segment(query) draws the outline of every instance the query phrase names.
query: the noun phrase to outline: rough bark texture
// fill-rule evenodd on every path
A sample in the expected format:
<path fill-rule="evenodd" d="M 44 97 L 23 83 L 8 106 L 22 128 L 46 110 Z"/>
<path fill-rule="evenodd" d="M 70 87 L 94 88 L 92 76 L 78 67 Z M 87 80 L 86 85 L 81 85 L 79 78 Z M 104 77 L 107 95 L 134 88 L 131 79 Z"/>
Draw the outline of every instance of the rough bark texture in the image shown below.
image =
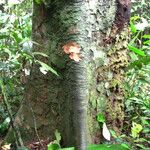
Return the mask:
<path fill-rule="evenodd" d="M 34 45 L 33 50 L 34 51 L 42 52 L 47 54 L 50 58 L 37 58 L 48 64 L 58 72 L 59 76 L 58 77 L 51 73 L 44 75 L 39 71 L 39 65 L 34 64 L 32 68 L 31 75 L 28 81 L 23 103 L 18 113 L 16 121 L 24 131 L 23 136 L 27 140 L 37 140 L 37 132 L 41 139 L 49 137 L 51 141 L 54 140 L 54 133 L 56 129 L 61 133 L 63 146 L 75 146 L 80 150 L 86 150 L 87 143 L 101 143 L 102 141 L 100 127 L 96 120 L 96 115 L 99 113 L 106 113 L 107 122 L 105 123 L 111 128 L 120 133 L 122 128 L 124 115 L 123 110 L 123 100 L 124 92 L 122 87 L 123 75 L 123 70 L 127 63 L 127 57 L 125 48 L 126 40 L 123 35 L 122 40 L 118 39 L 109 43 L 107 43 L 113 29 L 112 26 L 115 19 L 117 4 L 115 0 L 54 0 L 56 1 L 38 4 L 34 3 L 33 22 L 33 40 L 40 44 L 42 46 Z M 63 51 L 62 47 L 69 42 L 75 42 L 80 45 L 81 49 L 82 60 L 79 62 L 75 62 L 69 58 Z M 121 47 L 115 47 L 114 44 L 118 44 L 120 42 Z M 121 45 L 123 39 L 124 45 Z"/>

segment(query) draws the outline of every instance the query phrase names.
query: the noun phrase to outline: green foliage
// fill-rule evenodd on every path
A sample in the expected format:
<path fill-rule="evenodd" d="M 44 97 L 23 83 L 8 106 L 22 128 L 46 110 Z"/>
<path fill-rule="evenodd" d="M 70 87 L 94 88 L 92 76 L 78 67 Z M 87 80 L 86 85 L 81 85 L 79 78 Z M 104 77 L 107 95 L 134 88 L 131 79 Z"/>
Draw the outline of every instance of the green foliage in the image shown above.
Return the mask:
<path fill-rule="evenodd" d="M 146 56 L 144 52 L 141 50 L 133 46 L 129 45 L 128 44 L 128 48 L 137 54 L 141 56 Z"/>
<path fill-rule="evenodd" d="M 55 135 L 57 143 L 60 143 L 61 140 L 61 136 L 59 132 L 58 131 L 57 129 L 55 132 Z"/>
<path fill-rule="evenodd" d="M 21 99 L 22 99 L 21 96 L 23 92 L 22 79 L 27 76 L 26 75 L 24 71 L 25 67 L 25 62 L 32 59 L 29 53 L 31 51 L 31 47 L 28 46 L 28 52 L 24 47 L 24 42 L 29 43 L 30 41 L 31 29 L 31 15 L 30 11 L 31 7 L 31 4 L 28 4 L 29 8 L 26 8 L 24 4 L 27 4 L 27 2 L 18 3 L 13 1 L 11 3 L 9 0 L 8 5 L 4 3 L 3 7 L 4 5 L 3 11 L 0 11 L 0 75 L 0 79 L 3 83 L 3 85 L 1 85 L 0 92 L 0 96 L 3 97 L 6 95 L 8 101 L 7 102 L 10 107 L 9 109 L 13 109 L 15 114 L 15 110 L 18 109 L 19 104 Z M 0 114 L 0 134 L 4 133 L 4 131 L 8 129 L 10 120 L 9 122 L 8 120 L 9 116 L 7 110 L 6 112 L 7 106 L 3 104 L 6 103 L 3 101 L 0 105 L 5 110 L 4 112 Z M 2 86 L 5 86 L 5 90 L 3 92 L 2 90 Z M 25 7 L 26 11 L 23 11 Z M 26 13 L 27 10 L 30 13 Z M 22 9 L 19 8 L 21 7 Z"/>
<path fill-rule="evenodd" d="M 38 4 L 41 4 L 42 2 L 42 0 L 36 0 L 34 1 Z"/>
<path fill-rule="evenodd" d="M 145 34 L 144 35 L 144 31 L 149 28 L 148 20 L 147 20 L 143 18 L 141 20 L 141 18 L 134 16 L 136 17 L 132 17 L 130 23 L 130 28 L 132 32 L 132 38 L 128 46 L 129 49 L 140 56 L 147 56 L 145 55 L 149 56 L 149 52 L 150 48 L 149 47 L 150 43 L 149 40 L 146 39 L 150 36 Z M 142 24 L 140 21 L 142 20 Z"/>
<path fill-rule="evenodd" d="M 124 132 L 126 135 L 124 138 L 132 145 L 133 149 L 139 149 L 139 148 L 144 150 L 148 149 L 148 145 L 150 144 L 149 138 L 150 128 L 150 120 L 149 122 L 150 114 L 150 90 L 149 92 L 150 84 L 150 31 L 149 33 L 150 26 L 150 22 L 149 11 L 148 7 L 150 4 L 150 2 L 143 0 L 145 1 L 137 1 L 133 2 L 132 13 L 131 22 L 130 20 L 131 38 L 128 47 L 131 51 L 129 51 L 129 53 L 131 60 L 130 65 L 129 63 L 126 79 L 125 87 L 126 91 L 125 112 L 126 112 L 125 119 Z"/>
<path fill-rule="evenodd" d="M 23 97 L 24 88 L 27 78 L 30 74 L 30 67 L 34 62 L 40 64 L 39 71 L 45 74 L 50 71 L 51 72 L 58 76 L 58 73 L 52 68 L 43 62 L 37 59 L 44 57 L 49 57 L 45 53 L 37 52 L 32 52 L 32 45 L 41 46 L 41 45 L 31 40 L 32 26 L 32 0 L 27 1 L 10 1 L 7 3 L 3 2 L 3 7 L 4 5 L 3 11 L 0 11 L 0 77 L 0 81 L 2 81 L 6 91 L 2 91 L 2 89 L 0 86 L 0 97 L 3 101 L 0 104 L 0 135 L 4 135 L 9 127 L 10 121 L 8 123 L 8 118 L 10 118 L 10 114 L 13 118 L 18 110 L 18 108 Z M 4 99 L 4 95 L 6 95 L 7 105 L 5 104 Z M 12 114 L 8 113 L 7 106 Z"/>
<path fill-rule="evenodd" d="M 38 60 L 34 61 L 38 63 L 41 65 L 40 70 L 43 74 L 45 74 L 49 71 L 53 73 L 58 76 L 59 76 L 57 72 L 52 68 L 46 64 Z"/>
<path fill-rule="evenodd" d="M 94 145 L 89 145 L 88 150 L 117 150 L 115 149 L 122 150 L 127 150 L 129 149 L 123 146 L 125 145 L 113 144 L 106 144 L 96 145 L 92 144 Z"/>
<path fill-rule="evenodd" d="M 134 139 L 135 138 L 139 137 L 139 133 L 142 131 L 143 127 L 141 125 L 134 122 L 133 121 L 131 131 L 131 135 Z"/>
<path fill-rule="evenodd" d="M 55 143 L 51 143 L 49 144 L 48 145 L 48 150 L 60 150 L 60 148 L 59 144 Z"/>
<path fill-rule="evenodd" d="M 97 121 L 101 123 L 105 123 L 105 117 L 101 112 L 99 115 L 98 113 L 96 120 L 97 118 Z"/>
<path fill-rule="evenodd" d="M 96 145 L 92 144 L 88 146 L 88 150 L 117 150 L 115 149 L 122 150 L 128 150 L 130 149 L 122 144 L 121 145 L 117 144 L 102 144 L 98 145 L 94 144 Z M 47 149 L 50 150 L 75 150 L 75 148 L 73 147 L 69 147 L 71 148 L 67 148 L 53 149 Z"/>
<path fill-rule="evenodd" d="M 125 144 L 100 144 L 98 145 L 94 144 L 88 145 L 88 150 L 116 150 L 117 147 L 118 149 L 119 150 L 129 150 L 129 149 L 128 145 L 124 143 Z M 75 150 L 75 148 L 73 147 L 65 148 L 61 148 L 60 144 L 61 138 L 61 136 L 59 132 L 58 131 L 57 129 L 55 132 L 55 136 L 56 140 L 55 140 L 49 144 L 48 145 L 48 150 Z M 97 115 L 99 116 L 100 122 L 103 121 L 104 121 L 104 115 L 102 114 Z"/>
<path fill-rule="evenodd" d="M 59 132 L 58 131 L 57 129 L 55 132 L 55 136 L 56 140 L 55 140 L 49 144 L 48 145 L 48 150 L 60 150 L 61 147 L 60 146 L 61 136 Z"/>
<path fill-rule="evenodd" d="M 10 118 L 8 116 L 0 125 L 0 133 L 2 134 L 8 129 L 10 121 Z"/>

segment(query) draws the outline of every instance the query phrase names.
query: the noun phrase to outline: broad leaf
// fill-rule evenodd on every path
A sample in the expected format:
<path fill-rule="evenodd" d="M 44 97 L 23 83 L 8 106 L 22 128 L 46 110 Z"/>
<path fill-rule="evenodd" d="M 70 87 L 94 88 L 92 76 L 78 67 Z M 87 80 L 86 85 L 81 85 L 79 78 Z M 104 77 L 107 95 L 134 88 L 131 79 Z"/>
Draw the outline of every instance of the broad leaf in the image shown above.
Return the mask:
<path fill-rule="evenodd" d="M 144 44 L 150 44 L 150 40 L 146 40 L 148 41 L 144 41 Z"/>
<path fill-rule="evenodd" d="M 137 30 L 135 26 L 131 20 L 130 22 L 130 27 L 132 32 L 135 33 L 137 32 Z"/>
<path fill-rule="evenodd" d="M 48 144 L 48 150 L 60 150 L 60 146 L 59 145 L 55 143 L 50 143 L 52 144 Z"/>
<path fill-rule="evenodd" d="M 45 74 L 45 72 L 47 72 L 49 71 L 58 76 L 59 76 L 58 73 L 52 68 L 46 64 L 38 60 L 35 61 L 38 62 L 42 66 L 40 67 L 40 71 Z M 46 71 L 44 72 L 44 71 Z M 42 70 L 42 71 L 41 70 Z"/>
<path fill-rule="evenodd" d="M 131 63 L 128 67 L 130 69 L 136 68 L 141 69 L 144 63 L 144 65 L 146 65 L 150 64 L 150 56 L 145 56 L 147 57 L 143 57 L 138 60 L 135 61 Z"/>
<path fill-rule="evenodd" d="M 56 140 L 59 144 L 61 140 L 61 136 L 59 132 L 58 131 L 57 129 L 55 132 L 55 134 Z"/>
<path fill-rule="evenodd" d="M 150 35 L 144 35 L 143 38 L 149 38 L 150 40 Z"/>
<path fill-rule="evenodd" d="M 144 52 L 141 50 L 131 45 L 128 45 L 128 48 L 132 51 L 141 56 L 146 56 Z"/>
<path fill-rule="evenodd" d="M 128 145 L 124 144 L 103 144 L 95 145 L 97 144 L 92 144 L 88 146 L 88 150 L 129 150 L 129 149 Z M 73 147 L 69 147 L 71 148 L 63 148 L 59 150 L 75 150 L 75 148 Z"/>
<path fill-rule="evenodd" d="M 105 122 L 105 116 L 101 113 L 97 115 L 97 118 L 96 118 L 98 122 L 103 123 Z"/>

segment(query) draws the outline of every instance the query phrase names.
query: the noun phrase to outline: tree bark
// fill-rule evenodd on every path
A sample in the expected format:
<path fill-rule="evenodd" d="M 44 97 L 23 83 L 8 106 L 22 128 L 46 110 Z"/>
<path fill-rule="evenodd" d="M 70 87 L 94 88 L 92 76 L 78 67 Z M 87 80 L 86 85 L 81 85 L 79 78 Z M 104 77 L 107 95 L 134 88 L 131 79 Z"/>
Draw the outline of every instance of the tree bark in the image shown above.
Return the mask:
<path fill-rule="evenodd" d="M 101 136 L 101 128 L 96 120 L 96 116 L 98 113 L 102 113 L 106 114 L 106 123 L 108 127 L 115 130 L 119 134 L 123 126 L 124 111 L 123 106 L 124 93 L 122 85 L 124 68 L 128 63 L 125 45 L 126 40 L 125 36 L 120 40 L 116 38 L 116 33 L 112 34 L 119 27 L 113 28 L 113 22 L 115 21 L 117 4 L 115 0 L 92 0 L 88 1 L 84 0 L 55 0 L 55 1 L 38 4 L 34 3 L 33 14 L 33 40 L 41 45 L 33 45 L 33 51 L 45 53 L 50 57 L 48 58 L 38 57 L 37 59 L 46 63 L 58 72 L 59 77 L 51 73 L 44 75 L 41 73 L 37 64 L 33 64 L 30 77 L 29 76 L 23 103 L 16 118 L 16 122 L 22 129 L 22 137 L 26 140 L 37 140 L 37 137 L 42 139 L 49 137 L 51 141 L 55 139 L 54 134 L 56 129 L 61 133 L 62 139 L 62 145 L 66 147 L 72 146 L 76 146 L 78 150 L 87 150 L 87 144 L 94 143 L 101 143 L 103 140 Z M 70 42 L 76 42 L 81 48 L 81 59 L 78 63 L 70 59 L 67 54 L 64 53 L 62 47 Z M 120 47 L 114 45 L 120 43 Z"/>

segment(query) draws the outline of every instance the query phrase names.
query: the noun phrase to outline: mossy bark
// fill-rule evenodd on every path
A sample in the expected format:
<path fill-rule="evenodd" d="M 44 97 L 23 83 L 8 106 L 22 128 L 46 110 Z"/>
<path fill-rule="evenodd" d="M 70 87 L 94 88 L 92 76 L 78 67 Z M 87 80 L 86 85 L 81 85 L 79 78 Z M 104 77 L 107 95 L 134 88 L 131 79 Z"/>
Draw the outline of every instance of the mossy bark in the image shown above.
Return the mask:
<path fill-rule="evenodd" d="M 26 140 L 37 140 L 37 133 L 41 139 L 49 137 L 51 141 L 55 139 L 54 134 L 56 129 L 61 133 L 63 146 L 75 146 L 80 150 L 86 150 L 87 143 L 101 143 L 102 141 L 100 127 L 96 120 L 96 115 L 99 113 L 106 113 L 107 122 L 108 126 L 121 133 L 121 131 L 123 120 L 123 91 L 121 87 L 123 79 L 123 75 L 122 75 L 125 64 L 118 67 L 119 62 L 115 63 L 118 58 L 121 50 L 123 53 L 126 60 L 126 52 L 122 50 L 122 47 L 110 54 L 111 50 L 113 47 L 114 43 L 108 44 L 104 42 L 108 35 L 108 31 L 111 31 L 116 12 L 116 5 L 115 0 L 93 0 L 89 1 L 81 0 L 56 0 L 52 2 L 44 4 L 45 3 L 38 4 L 34 3 L 33 20 L 33 41 L 37 42 L 40 46 L 35 44 L 32 50 L 48 54 L 49 58 L 38 57 L 38 59 L 46 63 L 58 72 L 59 77 L 51 73 L 44 75 L 40 72 L 38 65 L 34 64 L 31 71 L 31 76 L 29 77 L 23 103 L 18 113 L 16 120 L 17 123 L 23 131 L 22 138 L 26 137 Z M 76 62 L 70 59 L 67 54 L 64 53 L 62 47 L 69 42 L 76 42 L 81 48 L 81 58 L 80 62 Z M 121 123 L 120 127 L 115 123 Z"/>

